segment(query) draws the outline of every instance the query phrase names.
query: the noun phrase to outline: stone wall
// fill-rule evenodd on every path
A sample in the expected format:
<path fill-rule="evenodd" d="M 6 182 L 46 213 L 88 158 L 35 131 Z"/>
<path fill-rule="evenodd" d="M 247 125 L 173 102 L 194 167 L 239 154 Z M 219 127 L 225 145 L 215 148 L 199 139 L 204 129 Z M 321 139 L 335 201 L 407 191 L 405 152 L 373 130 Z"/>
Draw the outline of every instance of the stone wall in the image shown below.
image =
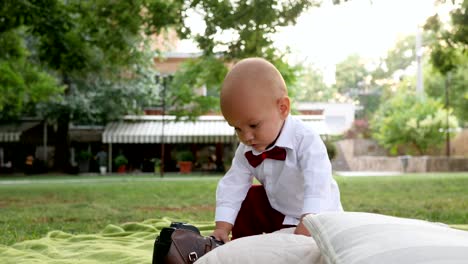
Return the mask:
<path fill-rule="evenodd" d="M 459 133 L 452 139 L 450 143 L 451 155 L 455 156 L 459 156 L 468 157 L 468 129 L 464 129 Z"/>
<path fill-rule="evenodd" d="M 381 163 L 383 158 L 384 158 L 386 154 L 385 150 L 378 145 L 375 141 L 366 139 L 345 139 L 335 143 L 336 149 L 336 156 L 332 163 L 333 169 L 337 171 L 362 170 L 366 169 L 358 169 L 361 168 L 371 167 L 373 168 L 383 166 L 389 166 L 385 165 L 374 164 L 373 160 L 376 160 L 371 157 L 364 159 L 362 163 L 358 160 L 356 160 L 356 157 L 365 156 L 369 156 L 378 157 Z M 392 164 L 392 168 L 396 166 L 395 164 Z M 386 164 L 390 161 L 385 161 Z M 395 160 L 390 162 L 395 163 Z"/>
<path fill-rule="evenodd" d="M 436 172 L 445 171 L 449 172 L 464 171 L 468 171 L 468 158 L 461 156 L 450 157 L 440 156 L 410 156 L 390 157 L 382 155 L 378 155 L 382 150 L 378 147 L 372 147 L 377 144 L 367 140 L 359 139 L 357 140 L 344 140 L 336 142 L 337 152 L 337 156 L 332 162 L 333 169 L 337 171 L 389 171 L 412 172 Z M 368 154 L 364 155 L 367 149 Z"/>
<path fill-rule="evenodd" d="M 468 158 L 458 157 L 449 157 L 449 158 L 441 156 L 426 156 L 408 157 L 407 164 L 405 167 L 404 157 L 390 157 L 360 156 L 355 157 L 349 162 L 351 171 L 389 171 L 412 172 L 442 172 L 444 171 L 449 172 L 468 171 Z"/>
<path fill-rule="evenodd" d="M 445 171 L 449 172 L 462 171 L 468 171 L 468 158 L 460 157 L 455 157 L 433 156 L 422 156 L 418 157 L 410 157 L 408 164 L 407 172 L 432 172 Z"/>
<path fill-rule="evenodd" d="M 356 156 L 351 159 L 349 163 L 351 171 L 402 171 L 402 163 L 399 158 L 395 157 L 375 156 Z"/>

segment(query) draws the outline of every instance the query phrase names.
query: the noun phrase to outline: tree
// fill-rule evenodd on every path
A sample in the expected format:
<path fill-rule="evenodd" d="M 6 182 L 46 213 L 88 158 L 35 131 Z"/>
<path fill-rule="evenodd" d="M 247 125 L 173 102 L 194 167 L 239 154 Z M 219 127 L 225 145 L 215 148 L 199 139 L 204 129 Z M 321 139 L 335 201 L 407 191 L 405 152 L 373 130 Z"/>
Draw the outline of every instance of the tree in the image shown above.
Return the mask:
<path fill-rule="evenodd" d="M 453 1 L 456 7 L 450 13 L 450 21 L 445 23 L 436 15 L 429 18 L 424 27 L 427 32 L 432 35 L 428 46 L 430 54 L 430 60 L 431 66 L 426 70 L 425 75 L 426 90 L 429 95 L 436 98 L 445 98 L 452 108 L 454 109 L 454 113 L 464 127 L 468 121 L 468 93 L 466 89 L 468 70 L 468 0 L 462 1 Z M 447 94 L 450 98 L 446 98 Z"/>
<path fill-rule="evenodd" d="M 190 8 L 202 16 L 206 27 L 203 33 L 192 35 L 198 46 L 203 51 L 203 56 L 192 62 L 187 62 L 183 69 L 177 72 L 171 87 L 170 99 L 172 103 L 172 113 L 179 116 L 189 114 L 195 115 L 208 110 L 216 111 L 219 104 L 218 96 L 221 83 L 229 65 L 241 59 L 249 57 L 262 57 L 273 63 L 279 70 L 287 83 L 291 98 L 295 93 L 295 83 L 301 70 L 301 65 L 290 65 L 287 61 L 287 52 L 281 53 L 275 48 L 271 36 L 282 27 L 295 24 L 297 19 L 302 12 L 313 6 L 318 6 L 319 1 L 301 0 L 288 1 L 272 0 L 258 0 L 250 1 L 246 0 L 232 1 L 204 0 L 191 1 Z M 193 91 L 193 87 L 203 87 L 207 88 L 207 96 L 197 94 Z M 213 75 L 205 74 L 210 70 L 215 70 Z M 192 89 L 182 84 L 193 84 Z M 336 5 L 344 1 L 333 1 Z M 187 105 L 190 99 L 191 105 Z"/>
<path fill-rule="evenodd" d="M 11 30 L 0 33 L 0 120 L 7 121 L 19 118 L 22 114 L 31 115 L 37 103 L 45 102 L 56 98 L 64 90 L 59 85 L 56 79 L 46 72 L 41 71 L 41 69 L 28 61 L 29 54 L 21 37 L 22 30 Z"/>
<path fill-rule="evenodd" d="M 365 67 L 364 59 L 357 54 L 352 54 L 345 59 L 341 62 L 336 65 L 335 77 L 336 85 L 335 83 L 336 88 L 340 93 L 347 94 L 353 97 L 357 97 L 358 92 L 363 88 L 364 88 L 366 80 L 364 79 L 369 75 L 368 71 Z"/>
<path fill-rule="evenodd" d="M 335 98 L 336 90 L 334 86 L 329 86 L 325 83 L 323 78 L 323 74 L 321 70 L 312 65 L 308 65 L 303 67 L 303 71 L 300 72 L 296 86 L 295 90 L 297 91 L 295 98 L 299 101 L 307 101 L 324 102 L 331 101 Z"/>
<path fill-rule="evenodd" d="M 443 74 L 445 74 L 453 70 L 465 62 L 468 55 L 468 0 L 458 1 L 453 0 L 452 2 L 457 6 L 450 13 L 450 25 L 446 25 L 442 22 L 437 14 L 427 19 L 424 29 L 433 34 L 433 41 L 430 46 L 430 59 L 435 68 Z"/>
<path fill-rule="evenodd" d="M 447 124 L 446 120 L 447 114 L 441 103 L 434 99 L 415 96 L 415 92 L 410 92 L 401 90 L 393 98 L 381 104 L 374 116 L 371 125 L 374 138 L 383 146 L 389 150 L 391 154 L 397 154 L 399 151 L 404 153 L 421 155 L 427 154 L 430 149 L 440 146 L 445 140 L 445 132 L 447 129 Z M 449 120 L 449 131 L 454 131 L 458 126 L 457 119 L 450 113 Z"/>
<path fill-rule="evenodd" d="M 379 106 L 380 102 L 393 97 L 397 88 L 402 81 L 405 85 L 414 78 L 413 74 L 408 72 L 408 68 L 415 65 L 415 35 L 410 35 L 399 38 L 392 48 L 388 50 L 386 56 L 375 61 L 368 61 L 369 66 L 374 65 L 367 70 L 362 58 L 357 56 L 349 58 L 342 63 L 337 69 L 344 75 L 343 79 L 353 80 L 348 76 L 353 76 L 345 70 L 351 68 L 354 75 L 359 77 L 352 81 L 341 81 L 344 83 L 350 83 L 346 86 L 351 87 L 352 83 L 358 83 L 355 87 L 359 86 L 361 91 L 358 90 L 357 95 L 354 95 L 359 101 L 363 108 L 362 116 L 367 119 L 373 115 Z M 424 33 L 423 38 L 425 44 L 429 34 Z"/>
<path fill-rule="evenodd" d="M 222 53 L 227 60 L 234 60 L 247 57 L 263 55 L 273 56 L 271 35 L 277 32 L 278 28 L 294 24 L 301 13 L 308 8 L 314 5 L 318 5 L 317 1 L 303 0 L 298 0 L 285 2 L 276 0 L 258 0 L 252 1 L 242 0 L 233 2 L 229 1 L 205 0 L 203 1 L 193 1 L 191 7 L 202 13 L 206 27 L 204 33 L 196 35 L 195 38 L 201 50 L 207 55 L 217 53 Z M 222 39 L 219 34 L 228 31 L 233 37 L 226 40 Z"/>
<path fill-rule="evenodd" d="M 141 0 L 109 2 L 104 0 L 92 1 L 62 1 L 58 0 L 30 1 L 4 1 L 0 9 L 1 33 L 25 28 L 23 38 L 28 41 L 27 48 L 30 53 L 29 62 L 35 65 L 47 76 L 55 76 L 64 87 L 60 100 L 51 101 L 38 105 L 38 114 L 56 122 L 58 129 L 55 149 L 56 165 L 65 167 L 68 163 L 68 127 L 70 122 L 101 124 L 119 117 L 124 114 L 141 111 L 142 107 L 152 102 L 147 99 L 154 98 L 153 75 L 151 71 L 153 52 L 147 52 L 147 35 L 160 32 L 166 27 L 173 26 L 183 35 L 184 31 L 180 25 L 184 16 L 182 9 L 184 4 L 182 0 L 167 1 L 163 0 Z M 29 82 L 25 77 L 18 82 Z"/>
<path fill-rule="evenodd" d="M 217 98 L 219 91 L 219 86 L 228 70 L 221 60 L 213 56 L 204 56 L 206 57 L 188 61 L 179 69 L 170 85 L 171 89 L 168 90 L 168 103 L 171 107 L 169 112 L 179 117 L 189 117 L 189 119 L 193 119 L 198 116 L 211 111 L 215 112 L 219 112 L 219 102 Z M 199 88 L 206 89 L 206 93 L 196 93 L 195 88 Z"/>
<path fill-rule="evenodd" d="M 363 106 L 365 106 L 364 111 L 366 117 L 371 117 L 379 107 L 380 103 L 393 97 L 396 91 L 396 87 L 407 84 L 409 80 L 412 80 L 413 76 L 410 72 L 410 76 L 407 71 L 409 67 L 415 64 L 415 35 L 410 35 L 399 38 L 392 48 L 390 48 L 384 58 L 378 60 L 377 67 L 369 72 L 369 86 L 373 92 L 361 97 L 360 101 Z"/>
<path fill-rule="evenodd" d="M 372 71 L 368 70 L 366 64 L 368 62 L 357 54 L 352 54 L 344 60 L 336 65 L 335 78 L 335 87 L 339 93 L 357 102 L 362 106 L 362 110 L 357 113 L 358 118 L 367 119 L 375 110 L 378 106 L 381 94 L 378 86 L 373 82 L 372 75 Z"/>
<path fill-rule="evenodd" d="M 424 76 L 425 90 L 428 95 L 434 98 L 445 101 L 448 94 L 449 107 L 453 109 L 453 113 L 457 118 L 461 125 L 465 127 L 468 122 L 468 91 L 466 87 L 468 82 L 468 58 L 460 65 L 450 73 L 450 78 L 448 79 L 445 77 L 431 65 L 428 65 L 424 70 Z"/>
<path fill-rule="evenodd" d="M 59 99 L 53 96 L 56 89 L 49 91 L 46 102 L 37 104 L 36 114 L 56 123 L 58 127 L 55 150 L 55 164 L 61 166 L 68 164 L 68 129 L 70 122 L 103 124 L 124 114 L 139 112 L 146 105 L 152 104 L 151 98 L 157 99 L 151 68 L 155 51 L 148 52 L 148 35 L 160 33 L 169 27 L 175 28 L 181 38 L 194 37 L 204 52 L 203 57 L 189 65 L 206 73 L 201 75 L 188 74 L 196 79 L 186 82 L 195 85 L 206 86 L 208 94 L 216 97 L 199 97 L 182 86 L 184 77 L 179 75 L 174 78 L 174 84 L 169 94 L 169 103 L 174 103 L 175 109 L 187 113 L 200 114 L 194 109 L 208 109 L 206 105 L 217 105 L 216 99 L 225 65 L 241 58 L 252 56 L 262 56 L 272 61 L 283 74 L 287 82 L 291 83 L 296 79 L 295 68 L 288 65 L 283 54 L 279 54 L 272 46 L 270 36 L 279 27 L 293 24 L 300 13 L 316 3 L 306 0 L 297 0 L 289 2 L 271 0 L 239 1 L 234 2 L 228 1 L 204 0 L 191 1 L 177 0 L 85 1 L 76 0 L 14 1 L 2 1 L 0 8 L 0 33 L 12 30 L 25 30 L 21 36 L 30 55 L 26 60 L 47 76 L 53 76 L 58 82 L 55 87 L 62 90 Z M 206 26 L 205 34 L 192 36 L 188 25 L 183 25 L 189 8 L 203 13 Z M 221 32 L 233 32 L 235 40 L 228 43 L 220 43 L 217 38 Z M 215 70 L 216 74 L 212 77 L 206 69 Z M 194 98 L 193 103 L 187 104 L 186 97 Z M 185 67 L 185 71 L 190 73 L 190 67 Z"/>
<path fill-rule="evenodd" d="M 385 77 L 389 78 L 394 76 L 397 72 L 406 70 L 410 65 L 414 63 L 416 58 L 415 53 L 415 47 L 416 37 L 413 35 L 409 35 L 403 37 L 398 40 L 394 46 L 387 53 L 386 57 L 384 61 L 387 74 Z"/>

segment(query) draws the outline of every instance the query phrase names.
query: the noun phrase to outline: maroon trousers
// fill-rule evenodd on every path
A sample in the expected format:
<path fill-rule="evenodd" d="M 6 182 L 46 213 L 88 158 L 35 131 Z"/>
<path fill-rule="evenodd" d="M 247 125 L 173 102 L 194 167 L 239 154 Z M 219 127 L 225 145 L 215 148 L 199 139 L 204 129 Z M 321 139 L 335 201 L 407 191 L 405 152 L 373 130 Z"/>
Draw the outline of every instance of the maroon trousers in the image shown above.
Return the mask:
<path fill-rule="evenodd" d="M 232 230 L 232 239 L 248 236 L 274 232 L 280 229 L 288 227 L 294 227 L 294 225 L 283 225 L 284 215 L 271 207 L 264 188 L 262 185 L 253 185 L 249 190 L 245 199 L 242 204 Z"/>

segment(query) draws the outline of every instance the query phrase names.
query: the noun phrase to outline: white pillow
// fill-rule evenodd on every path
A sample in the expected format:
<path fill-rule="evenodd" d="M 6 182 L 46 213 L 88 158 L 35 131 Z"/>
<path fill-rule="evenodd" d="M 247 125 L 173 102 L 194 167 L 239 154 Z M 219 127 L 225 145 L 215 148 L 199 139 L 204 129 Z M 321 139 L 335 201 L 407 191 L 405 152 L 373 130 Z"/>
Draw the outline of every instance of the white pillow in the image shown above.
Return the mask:
<path fill-rule="evenodd" d="M 317 243 L 326 262 L 336 264 L 371 263 L 388 264 L 392 263 L 403 264 L 431 263 L 456 264 L 468 263 L 468 232 L 449 228 L 445 225 L 438 224 L 420 220 L 401 218 L 369 213 L 349 212 L 342 212 L 338 213 L 325 213 L 314 215 L 309 215 L 304 218 L 304 223 Z"/>
<path fill-rule="evenodd" d="M 311 237 L 284 233 L 271 233 L 267 234 L 245 237 L 236 239 L 209 252 L 196 261 L 197 264 L 204 263 L 211 263 L 216 264 L 220 263 L 227 264 L 231 263 L 252 264 L 261 264 L 265 263 L 272 264 L 299 263 L 306 264 L 324 264 L 323 259 L 315 242 Z"/>

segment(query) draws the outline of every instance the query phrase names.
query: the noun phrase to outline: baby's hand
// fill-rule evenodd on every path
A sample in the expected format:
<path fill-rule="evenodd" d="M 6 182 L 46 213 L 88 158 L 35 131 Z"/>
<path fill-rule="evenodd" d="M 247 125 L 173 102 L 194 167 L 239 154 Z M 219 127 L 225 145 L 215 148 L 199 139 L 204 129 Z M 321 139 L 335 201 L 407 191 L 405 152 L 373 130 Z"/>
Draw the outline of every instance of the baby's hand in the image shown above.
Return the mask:
<path fill-rule="evenodd" d="M 215 238 L 216 239 L 221 241 L 225 243 L 229 242 L 229 232 L 228 232 L 224 229 L 215 229 L 212 234 Z"/>
<path fill-rule="evenodd" d="M 297 226 L 294 232 L 294 234 L 297 234 L 306 236 L 310 236 L 310 233 L 309 232 L 305 226 L 302 221 L 297 225 Z"/>

